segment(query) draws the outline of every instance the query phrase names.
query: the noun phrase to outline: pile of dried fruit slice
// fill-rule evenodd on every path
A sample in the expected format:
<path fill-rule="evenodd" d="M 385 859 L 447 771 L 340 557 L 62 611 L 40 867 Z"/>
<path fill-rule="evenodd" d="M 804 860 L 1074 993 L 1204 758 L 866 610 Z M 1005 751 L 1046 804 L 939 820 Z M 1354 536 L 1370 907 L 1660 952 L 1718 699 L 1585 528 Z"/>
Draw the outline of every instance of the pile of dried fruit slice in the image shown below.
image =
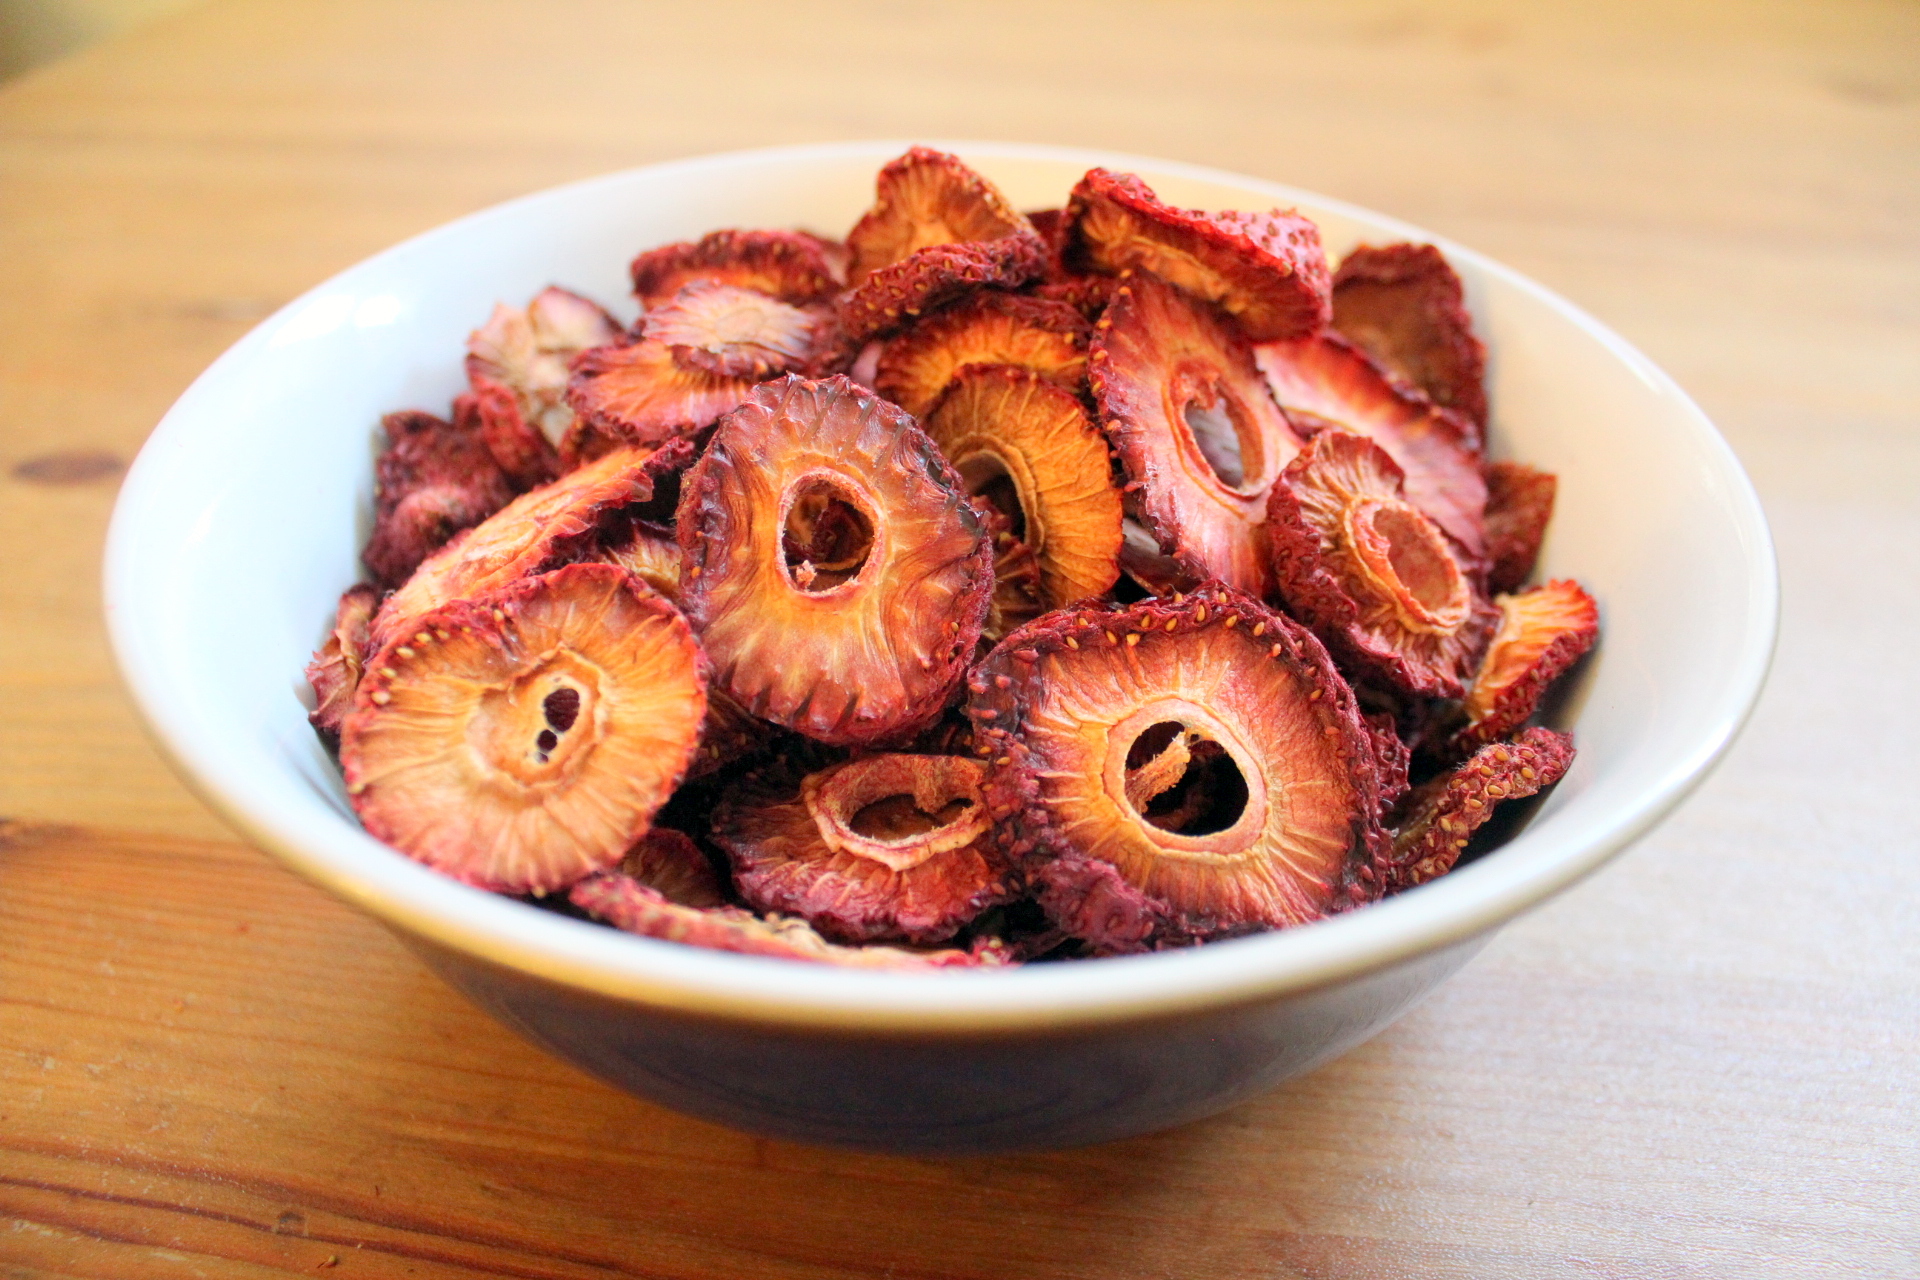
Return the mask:
<path fill-rule="evenodd" d="M 809 962 L 916 972 L 1148 951 L 1307 924 L 1421 884 L 1451 869 L 1500 802 L 1539 794 L 1570 767 L 1572 739 L 1531 723 L 1545 695 L 1598 638 L 1597 603 L 1568 579 L 1528 589 L 1556 498 L 1555 476 L 1485 454 L 1484 352 L 1451 265 L 1432 245 L 1361 246 L 1331 271 L 1314 225 L 1293 211 L 1207 212 L 1171 207 L 1136 176 L 1091 170 L 1059 208 L 1024 214 L 958 157 L 917 146 L 879 172 L 875 203 L 840 242 L 800 230 L 732 229 L 642 252 L 630 265 L 640 319 L 625 327 L 596 302 L 557 287 L 493 312 L 467 345 L 468 388 L 446 415 L 389 414 L 363 582 L 348 589 L 311 667 L 314 726 L 338 754 L 350 801 L 372 835 L 468 884 L 554 903 L 645 937 Z"/>

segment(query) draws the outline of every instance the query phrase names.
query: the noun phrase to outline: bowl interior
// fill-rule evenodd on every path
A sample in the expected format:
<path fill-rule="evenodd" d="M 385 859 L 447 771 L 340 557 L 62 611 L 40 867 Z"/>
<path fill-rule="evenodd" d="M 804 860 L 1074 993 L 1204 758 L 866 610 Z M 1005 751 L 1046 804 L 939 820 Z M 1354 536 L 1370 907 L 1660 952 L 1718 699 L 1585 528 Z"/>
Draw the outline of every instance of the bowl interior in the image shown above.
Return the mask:
<path fill-rule="evenodd" d="M 543 192 L 444 226 L 355 266 L 290 304 L 231 349 L 188 390 L 149 440 L 123 488 L 108 547 L 109 623 L 125 677 L 163 746 L 206 800 L 291 865 L 405 930 L 528 971 L 636 1000 L 792 1022 L 953 1028 L 1106 1019 L 1297 989 L 1365 970 L 1488 928 L 1596 866 L 1649 827 L 1688 791 L 1728 743 L 1756 697 L 1771 650 L 1777 602 L 1771 547 L 1758 504 L 1735 459 L 1700 411 L 1647 359 L 1575 308 L 1507 269 L 1410 226 L 1291 188 L 1177 164 L 1098 152 L 950 143 L 1026 209 L 1055 206 L 1091 164 L 1138 171 L 1168 202 L 1209 209 L 1296 205 L 1318 221 L 1332 257 L 1365 239 L 1440 242 L 1465 279 L 1476 324 L 1489 345 L 1493 451 L 1557 472 L 1561 494 L 1541 573 L 1577 577 L 1601 602 L 1603 639 L 1561 721 L 1575 728 L 1580 757 L 1529 827 L 1500 851 L 1412 893 L 1323 924 L 1160 956 L 927 978 L 838 971 L 640 940 L 467 888 L 418 866 L 364 835 L 351 815 L 336 770 L 305 722 L 303 665 L 324 635 L 367 533 L 379 416 L 409 406 L 441 412 L 463 385 L 463 340 L 498 300 L 520 303 L 551 282 L 581 290 L 631 319 L 624 267 L 636 251 L 725 226 L 800 226 L 839 236 L 870 202 L 874 171 L 905 144 L 880 142 L 740 153 L 650 167 Z"/>

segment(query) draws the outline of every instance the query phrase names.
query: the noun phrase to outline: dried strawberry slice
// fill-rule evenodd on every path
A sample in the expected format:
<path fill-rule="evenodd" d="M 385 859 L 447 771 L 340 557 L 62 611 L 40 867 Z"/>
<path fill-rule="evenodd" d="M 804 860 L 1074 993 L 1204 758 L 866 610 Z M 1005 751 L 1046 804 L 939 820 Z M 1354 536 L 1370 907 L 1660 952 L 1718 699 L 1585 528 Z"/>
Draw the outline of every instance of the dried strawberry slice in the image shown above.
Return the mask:
<path fill-rule="evenodd" d="M 1395 386 L 1371 360 L 1336 333 L 1297 342 L 1263 344 L 1254 352 L 1275 398 L 1302 433 L 1333 427 L 1370 437 L 1388 453 L 1405 473 L 1408 499 L 1438 523 L 1477 562 L 1486 551 L 1484 524 L 1487 492 L 1478 457 L 1478 439 L 1470 422 L 1456 414 L 1437 407 L 1416 392 Z"/>
<path fill-rule="evenodd" d="M 604 308 L 583 296 L 552 285 L 534 297 L 523 311 L 498 303 L 486 324 L 468 336 L 466 371 L 502 383 L 526 399 L 530 419 L 539 420 L 538 408 L 558 402 L 555 394 L 564 387 L 569 363 L 580 351 L 612 341 L 621 334 L 621 326 Z M 559 430 L 539 421 L 554 439 Z"/>
<path fill-rule="evenodd" d="M 679 611 L 630 575 L 610 565 L 577 563 L 435 610 L 415 620 L 419 631 L 383 648 L 371 659 L 342 730 L 340 754 L 349 797 L 368 832 L 410 856 L 474 886 L 516 893 L 545 893 L 619 862 L 677 786 L 693 753 L 706 704 L 706 661 Z"/>
<path fill-rule="evenodd" d="M 905 941 L 929 945 L 946 941 L 989 906 L 1011 899 L 1010 866 L 993 845 L 992 828 L 980 789 L 986 768 L 960 756 L 872 755 L 798 778 L 785 769 L 749 781 L 722 802 L 714 817 L 713 838 L 729 855 L 740 895 L 754 909 L 800 916 L 824 936 L 839 942 Z"/>
<path fill-rule="evenodd" d="M 685 907 L 703 909 L 727 905 L 728 898 L 717 870 L 691 837 L 670 827 L 654 826 L 630 848 L 618 865 L 617 872 L 659 893 L 669 902 Z"/>
<path fill-rule="evenodd" d="M 731 952 L 868 969 L 922 971 L 957 967 L 997 966 L 1013 963 L 1005 946 L 987 939 L 964 951 L 955 949 L 917 951 L 885 946 L 845 947 L 829 943 L 802 920 L 776 916 L 765 919 L 734 907 L 697 909 L 672 903 L 664 895 L 627 876 L 611 873 L 593 876 L 574 886 L 569 896 L 573 904 L 624 931 L 651 938 Z"/>
<path fill-rule="evenodd" d="M 991 767 L 986 793 L 1002 837 L 1040 890 L 1039 899 L 1062 928 L 1105 952 L 1128 951 L 1307 922 L 1378 896 L 1375 861 L 1385 850 L 1374 745 L 1349 687 L 1312 634 L 1242 594 L 1211 584 L 1180 601 L 1149 600 L 1122 611 L 1060 610 L 1007 637 L 970 677 L 969 714 Z"/>
<path fill-rule="evenodd" d="M 681 601 L 720 673 L 718 682 L 754 714 L 822 741 L 852 745 L 908 736 L 937 717 L 959 682 L 979 635 L 993 586 L 991 542 L 952 468 L 909 416 L 842 377 L 810 382 L 791 375 L 759 386 L 721 425 L 683 485 L 676 526 L 684 561 Z"/>
<path fill-rule="evenodd" d="M 1532 795 L 1558 781 L 1565 774 L 1575 754 L 1571 736 L 1534 726 L 1511 741 L 1483 746 L 1459 768 L 1418 788 L 1405 806 L 1407 814 L 1394 832 L 1389 879 L 1391 888 L 1400 889 L 1425 883 L 1451 870 L 1474 831 L 1486 822 L 1500 802 Z"/>
<path fill-rule="evenodd" d="M 1323 328 L 1329 315 L 1330 275 L 1316 224 L 1292 210 L 1210 213 L 1167 206 L 1138 176 L 1094 168 L 1075 187 L 1068 206 L 1063 258 L 1070 269 L 1117 273 L 1138 267 L 1222 308 L 1236 319 L 1245 337 L 1254 342 L 1306 336 Z"/>
<path fill-rule="evenodd" d="M 576 359 L 566 394 L 577 419 L 561 447 L 562 459 L 573 466 L 611 446 L 659 443 L 675 436 L 696 434 L 740 403 L 758 379 L 723 375 L 681 364 L 667 344 L 646 337 L 590 349 Z"/>
<path fill-rule="evenodd" d="M 386 414 L 382 423 L 389 443 L 377 460 L 374 527 L 361 559 L 376 584 L 390 588 L 404 581 L 425 558 L 462 530 L 475 526 L 506 504 L 513 496 L 512 486 L 471 424 L 458 425 L 417 410 Z"/>
<path fill-rule="evenodd" d="M 858 288 L 876 271 L 900 262 L 927 247 L 1019 236 L 1040 242 L 1029 221 L 1009 204 L 999 189 L 952 154 L 917 146 L 882 167 L 876 179 L 876 202 L 861 218 L 846 238 L 850 252 L 849 283 Z"/>
<path fill-rule="evenodd" d="M 1558 580 L 1522 593 L 1497 597 L 1501 621 L 1462 704 L 1467 724 L 1452 737 L 1451 750 L 1461 756 L 1487 743 L 1509 736 L 1531 717 L 1547 687 L 1592 646 L 1599 632 L 1597 603 L 1574 581 Z"/>
<path fill-rule="evenodd" d="M 501 588 L 512 582 L 576 559 L 597 554 L 604 524 L 632 505 L 647 502 L 663 479 L 691 463 L 693 448 L 687 441 L 675 441 L 656 449 L 627 449 L 609 455 L 519 498 L 421 564 L 418 570 L 384 602 L 373 622 L 373 644 L 383 646 L 407 631 L 415 617 L 453 601 Z"/>
<path fill-rule="evenodd" d="M 454 403 L 454 423 L 477 434 L 513 487 L 521 492 L 556 479 L 562 469 L 558 452 L 553 443 L 527 421 L 518 398 L 507 385 L 481 375 L 470 375 L 471 390 L 457 397 Z M 568 424 L 574 419 L 571 409 L 561 406 Z"/>
<path fill-rule="evenodd" d="M 1034 370 L 1068 391 L 1078 391 L 1085 382 L 1088 325 L 1079 313 L 1063 303 L 987 290 L 923 321 L 888 342 L 877 364 L 874 387 L 917 418 L 923 417 L 962 368 L 974 364 L 1009 365 Z"/>
<path fill-rule="evenodd" d="M 841 272 L 834 268 L 839 246 L 809 233 L 795 231 L 727 229 L 710 233 L 698 241 L 670 244 L 639 255 L 630 266 L 634 292 L 646 309 L 670 301 L 683 287 L 696 282 L 712 282 L 753 290 L 799 307 L 830 300 L 841 288 Z"/>
<path fill-rule="evenodd" d="M 522 431 L 545 442 L 549 455 L 564 437 L 574 417 L 564 397 L 571 362 L 581 351 L 616 341 L 623 331 L 613 317 L 593 301 L 559 287 L 550 287 L 535 297 L 523 311 L 497 303 L 487 323 L 468 337 L 466 369 L 475 391 L 482 391 L 484 384 L 495 384 L 509 391 L 515 413 L 510 415 L 502 402 L 484 404 L 490 442 L 503 469 L 517 477 L 525 470 L 522 454 L 539 451 L 521 435 Z M 527 483 L 544 482 L 545 476 Z"/>
<path fill-rule="evenodd" d="M 341 595 L 337 608 L 335 621 L 329 635 L 304 671 L 316 696 L 316 707 L 308 719 L 327 746 L 337 747 L 340 725 L 349 709 L 362 672 L 370 635 L 369 624 L 379 600 L 379 590 L 369 584 L 356 584 Z"/>
<path fill-rule="evenodd" d="M 1090 421 L 1079 398 L 1036 371 L 999 365 L 975 365 L 962 368 L 925 421 L 926 430 L 959 472 L 969 491 L 1008 518 L 1007 532 L 1027 545 L 1038 561 L 1042 602 L 1053 608 L 1104 594 L 1116 582 L 1122 537 L 1122 497 L 1114 481 L 1107 443 Z"/>
<path fill-rule="evenodd" d="M 1333 327 L 1396 375 L 1425 393 L 1436 404 L 1456 410 L 1484 429 L 1488 419 L 1484 383 L 1484 348 L 1473 332 L 1460 279 L 1437 247 L 1429 244 L 1398 243 L 1382 247 L 1360 246 L 1346 256 L 1332 280 Z"/>
<path fill-rule="evenodd" d="M 1488 590 L 1499 592 L 1517 591 L 1531 576 L 1553 512 L 1557 493 L 1557 477 L 1518 462 L 1494 461 L 1487 468 L 1486 532 L 1489 558 Z"/>
<path fill-rule="evenodd" d="M 1092 394 L 1121 463 L 1137 495 L 1138 514 L 1163 551 L 1252 594 L 1264 594 L 1270 581 L 1263 530 L 1268 492 L 1301 445 L 1258 373 L 1250 348 L 1220 313 L 1154 277 L 1136 276 L 1123 283 L 1098 325 L 1089 359 Z"/>
<path fill-rule="evenodd" d="M 1459 697 L 1493 626 L 1495 612 L 1475 588 L 1472 573 L 1437 527 L 1404 493 L 1403 474 L 1386 451 L 1362 435 L 1330 430 L 1318 433 L 1288 467 L 1270 497 L 1268 530 L 1279 593 L 1289 610 L 1349 660 L 1398 689 L 1427 696 Z"/>
<path fill-rule="evenodd" d="M 997 240 L 936 244 L 874 271 L 838 301 L 838 319 L 849 342 L 860 342 L 895 331 L 922 316 L 980 289 L 1014 289 L 1045 274 L 1046 250 L 1038 238 L 1029 234 L 1008 236 Z"/>
<path fill-rule="evenodd" d="M 835 346 L 832 310 L 824 306 L 796 307 L 758 291 L 702 280 L 684 286 L 671 300 L 649 309 L 644 321 L 645 338 L 669 346 L 676 361 L 686 367 L 725 377 L 760 380 L 777 373 L 809 370 Z"/>

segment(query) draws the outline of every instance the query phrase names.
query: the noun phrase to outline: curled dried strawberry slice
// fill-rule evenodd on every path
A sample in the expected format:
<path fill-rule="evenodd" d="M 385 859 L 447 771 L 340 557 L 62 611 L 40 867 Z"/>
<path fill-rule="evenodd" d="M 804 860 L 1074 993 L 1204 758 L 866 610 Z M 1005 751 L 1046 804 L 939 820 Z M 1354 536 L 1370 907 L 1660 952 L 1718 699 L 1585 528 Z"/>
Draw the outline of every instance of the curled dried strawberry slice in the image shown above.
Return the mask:
<path fill-rule="evenodd" d="M 876 202 L 859 220 L 846 239 L 850 252 L 849 283 L 858 288 L 876 271 L 899 262 L 928 247 L 964 242 L 992 241 L 1017 235 L 1041 243 L 1030 222 L 1010 205 L 998 188 L 952 154 L 917 146 L 882 167 L 876 179 Z"/>
<path fill-rule="evenodd" d="M 1045 270 L 1045 248 L 1036 236 L 1011 235 L 997 240 L 937 244 L 920 250 L 899 261 L 873 271 L 838 301 L 838 319 L 849 342 L 860 342 L 892 332 L 964 296 L 988 288 L 1013 289 L 1041 276 Z"/>
<path fill-rule="evenodd" d="M 1122 537 L 1122 497 L 1115 483 L 1107 443 L 1089 419 L 1079 398 L 1038 372 L 999 364 L 962 367 L 925 421 L 925 429 L 959 473 L 968 491 L 1006 517 L 1008 534 L 1028 545 L 1039 565 L 1042 603 L 1054 608 L 1106 593 L 1116 582 Z"/>
<path fill-rule="evenodd" d="M 389 589 L 405 581 L 420 563 L 459 532 L 480 523 L 511 500 L 514 489 L 471 424 L 454 424 L 418 410 L 387 414 L 382 420 L 388 443 L 376 463 L 374 527 L 361 559 L 376 584 Z"/>
<path fill-rule="evenodd" d="M 759 291 L 702 280 L 684 286 L 671 300 L 649 309 L 644 321 L 645 339 L 666 345 L 681 365 L 724 377 L 760 380 L 777 373 L 809 370 L 834 348 L 835 337 L 832 310 L 826 306 L 796 307 Z"/>
<path fill-rule="evenodd" d="M 988 907 L 1011 897 L 1009 864 L 994 848 L 991 823 L 980 790 L 986 767 L 965 758 L 898 754 L 865 757 L 798 778 L 783 769 L 746 783 L 724 801 L 714 816 L 713 839 L 728 852 L 741 898 L 757 910 L 798 915 L 823 935 L 838 942 L 905 941 L 929 945 L 947 940 Z"/>
<path fill-rule="evenodd" d="M 573 413 L 564 400 L 570 363 L 581 351 L 616 341 L 623 331 L 613 317 L 593 301 L 559 287 L 548 287 L 521 310 L 497 303 L 487 323 L 468 337 L 466 369 L 476 393 L 491 385 L 506 389 L 512 405 L 497 401 L 482 404 L 490 443 L 503 469 L 517 478 L 527 469 L 527 453 L 539 456 L 539 448 L 524 436 L 531 435 L 547 445 L 547 462 L 573 422 Z M 541 476 L 526 483 L 539 483 L 552 476 Z"/>
<path fill-rule="evenodd" d="M 682 364 L 668 345 L 645 337 L 591 349 L 575 360 L 566 395 L 577 419 L 561 447 L 563 461 L 574 466 L 613 446 L 656 444 L 676 436 L 696 434 L 740 403 L 757 379 L 729 376 Z"/>
<path fill-rule="evenodd" d="M 470 375 L 471 390 L 457 397 L 454 403 L 454 421 L 462 428 L 476 433 L 516 491 L 523 491 L 554 480 L 561 472 L 559 453 L 553 443 L 527 421 L 518 398 L 506 385 L 481 375 Z M 567 424 L 572 422 L 572 411 L 562 406 Z"/>
<path fill-rule="evenodd" d="M 593 876 L 574 886 L 569 896 L 573 904 L 620 929 L 641 936 L 731 952 L 868 969 L 922 971 L 959 967 L 997 966 L 1013 963 L 1005 946 L 985 939 L 968 950 L 951 949 L 920 951 L 881 946 L 847 947 L 831 944 L 802 920 L 777 916 L 764 919 L 735 907 L 697 909 L 670 902 L 664 895 L 627 876 L 609 873 Z"/>
<path fill-rule="evenodd" d="M 1480 664 L 1462 706 L 1467 722 L 1452 738 L 1450 750 L 1461 756 L 1487 743 L 1509 736 L 1530 718 L 1548 687 L 1592 646 L 1598 635 L 1598 608 L 1593 599 L 1573 580 L 1558 580 L 1522 593 L 1497 597 L 1500 624 Z"/>
<path fill-rule="evenodd" d="M 1494 461 L 1487 468 L 1486 532 L 1489 558 L 1488 589 L 1497 592 L 1517 591 L 1531 576 L 1553 512 L 1557 491 L 1557 477 L 1518 462 Z"/>
<path fill-rule="evenodd" d="M 935 719 L 955 689 L 980 633 L 993 583 L 991 544 L 958 476 L 907 414 L 840 377 L 814 382 L 791 376 L 760 385 L 721 425 L 683 485 L 676 526 L 684 560 L 681 600 L 715 663 L 719 682 L 753 714 L 825 742 L 852 745 L 906 737 Z"/>
<path fill-rule="evenodd" d="M 670 244 L 639 255 L 630 266 L 634 292 L 646 309 L 670 301 L 683 287 L 696 282 L 711 282 L 753 290 L 799 307 L 827 301 L 841 288 L 841 272 L 835 268 L 840 247 L 808 232 L 728 229 L 710 233 L 698 241 Z"/>
<path fill-rule="evenodd" d="M 1088 325 L 1078 312 L 1062 303 L 987 290 L 921 322 L 888 342 L 876 368 L 874 388 L 918 418 L 924 416 L 963 367 L 975 364 L 1009 365 L 1033 370 L 1068 391 L 1077 392 L 1085 382 Z"/>
<path fill-rule="evenodd" d="M 358 584 L 345 591 L 338 602 L 334 624 L 320 650 L 315 653 L 305 672 L 316 697 L 316 707 L 308 718 L 324 742 L 333 747 L 338 745 L 340 724 L 351 707 L 370 641 L 369 625 L 379 599 L 379 590 L 369 584 Z"/>
<path fill-rule="evenodd" d="M 1200 298 L 1217 304 L 1237 321 L 1246 338 L 1255 342 L 1304 336 L 1322 329 L 1329 315 L 1330 275 L 1316 224 L 1291 210 L 1210 213 L 1167 206 L 1138 176 L 1094 168 L 1075 187 L 1067 207 L 1064 258 L 1069 269 L 1117 273 L 1133 268 L 1150 272 Z"/>
<path fill-rule="evenodd" d="M 1351 690 L 1313 635 L 1242 594 L 1211 584 L 1180 601 L 1148 600 L 1122 611 L 1060 610 L 1004 639 L 970 677 L 969 714 L 990 768 L 987 796 L 1003 839 L 1039 889 L 1039 899 L 1062 928 L 1106 952 L 1126 951 L 1304 923 L 1378 896 L 1374 862 L 1385 850 L 1379 819 L 1379 765 Z"/>
<path fill-rule="evenodd" d="M 604 308 L 583 296 L 552 285 L 533 298 L 524 310 L 497 304 L 487 322 L 468 337 L 466 371 L 500 382 L 527 399 L 530 418 L 539 419 L 534 409 L 553 400 L 542 395 L 563 389 L 569 363 L 580 351 L 612 341 L 621 334 L 621 326 Z"/>
<path fill-rule="evenodd" d="M 1406 815 L 1394 832 L 1389 879 L 1391 888 L 1405 888 L 1425 883 L 1452 869 L 1473 833 L 1490 818 L 1499 802 L 1530 796 L 1560 780 L 1575 756 L 1571 736 L 1535 726 L 1509 742 L 1497 742 L 1482 747 L 1459 768 L 1416 789 L 1406 805 Z"/>
<path fill-rule="evenodd" d="M 1408 499 L 1435 521 L 1477 562 L 1486 552 L 1484 517 L 1488 493 L 1479 462 L 1477 437 L 1470 422 L 1451 411 L 1438 408 L 1415 391 L 1396 386 L 1365 355 L 1335 333 L 1298 342 L 1268 343 L 1255 348 L 1255 355 L 1274 396 L 1294 425 L 1307 435 L 1330 426 L 1369 437 L 1386 451 L 1405 474 Z"/>
<path fill-rule="evenodd" d="M 1360 246 L 1346 256 L 1332 280 L 1332 326 L 1396 375 L 1422 391 L 1437 404 L 1463 414 L 1482 429 L 1488 420 L 1484 383 L 1484 348 L 1473 332 L 1460 279 L 1437 247 L 1429 244 L 1396 243 L 1382 247 Z"/>
<path fill-rule="evenodd" d="M 685 907 L 700 909 L 725 906 L 728 900 L 720 875 L 691 837 L 671 827 L 655 826 L 646 832 L 628 851 L 618 865 L 617 872 L 661 894 L 667 901 Z"/>
<path fill-rule="evenodd" d="M 1406 795 L 1410 784 L 1411 748 L 1398 732 L 1394 715 L 1384 712 L 1368 712 L 1362 715 L 1371 738 L 1380 778 L 1380 805 L 1383 818 Z"/>
<path fill-rule="evenodd" d="M 501 588 L 512 582 L 598 552 L 607 524 L 622 527 L 619 519 L 629 507 L 648 502 L 664 480 L 692 462 L 693 448 L 687 441 L 675 441 L 655 449 L 639 448 L 617 451 L 517 499 L 425 561 L 411 577 L 383 603 L 373 622 L 373 644 L 381 647 L 407 631 L 415 617 L 453 601 Z"/>
<path fill-rule="evenodd" d="M 1319 432 L 1289 466 L 1270 496 L 1268 530 L 1279 594 L 1291 611 L 1350 661 L 1399 690 L 1427 696 L 1459 697 L 1493 626 L 1495 612 L 1476 589 L 1472 573 L 1433 521 L 1406 497 L 1401 470 L 1384 450 L 1364 436 L 1330 430 Z"/>
<path fill-rule="evenodd" d="M 517 893 L 551 891 L 619 862 L 678 784 L 693 752 L 706 706 L 706 661 L 679 611 L 631 576 L 613 566 L 577 563 L 436 609 L 416 619 L 417 633 L 385 646 L 370 660 L 341 734 L 340 755 L 349 797 L 368 832 L 409 856 L 475 886 Z"/>
<path fill-rule="evenodd" d="M 1105 427 L 1136 495 L 1137 513 L 1162 550 L 1239 589 L 1263 595 L 1270 581 L 1263 530 L 1268 492 L 1301 445 L 1254 365 L 1251 348 L 1217 311 L 1152 276 L 1134 276 L 1122 284 L 1098 325 L 1089 358 L 1092 394 Z"/>

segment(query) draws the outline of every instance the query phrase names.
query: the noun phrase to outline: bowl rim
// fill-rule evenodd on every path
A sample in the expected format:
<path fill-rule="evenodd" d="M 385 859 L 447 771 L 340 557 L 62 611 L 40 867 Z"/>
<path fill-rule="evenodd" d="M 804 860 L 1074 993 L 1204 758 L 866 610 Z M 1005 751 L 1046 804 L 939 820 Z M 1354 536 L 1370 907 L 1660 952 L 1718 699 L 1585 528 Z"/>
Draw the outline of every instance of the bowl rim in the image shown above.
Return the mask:
<path fill-rule="evenodd" d="M 1582 309 L 1509 267 L 1425 229 L 1347 202 L 1230 171 L 1101 149 L 965 140 L 921 142 L 972 157 L 1106 167 L 1236 187 L 1286 205 L 1307 204 L 1425 242 L 1559 313 L 1663 396 L 1673 398 L 1724 487 L 1746 549 L 1746 614 L 1729 680 L 1711 726 L 1634 802 L 1589 825 L 1587 837 L 1548 847 L 1525 830 L 1500 852 L 1411 892 L 1315 924 L 1181 950 L 1077 964 L 925 974 L 870 972 L 711 951 L 632 936 L 470 888 L 395 855 L 341 817 L 339 831 L 315 831 L 234 782 L 235 772 L 172 689 L 139 624 L 133 569 L 145 511 L 155 505 L 167 454 L 190 432 L 196 403 L 313 300 L 436 237 L 545 202 L 568 202 L 643 174 L 692 179 L 711 171 L 871 157 L 876 167 L 914 142 L 868 140 L 747 149 L 685 158 L 582 179 L 517 197 L 421 232 L 336 273 L 282 307 L 223 353 L 189 386 L 151 434 L 125 479 L 109 527 L 103 577 L 109 636 L 121 676 L 155 744 L 196 794 L 245 837 L 303 875 L 404 934 L 487 963 L 636 1005 L 784 1028 L 943 1035 L 1083 1029 L 1272 1000 L 1347 981 L 1484 934 L 1596 870 L 1649 831 L 1702 782 L 1748 721 L 1764 684 L 1778 638 L 1779 592 L 1775 551 L 1759 499 L 1733 452 L 1697 405 L 1654 363 Z M 343 852 L 362 858 L 369 842 L 397 864 L 372 876 L 343 864 Z"/>

